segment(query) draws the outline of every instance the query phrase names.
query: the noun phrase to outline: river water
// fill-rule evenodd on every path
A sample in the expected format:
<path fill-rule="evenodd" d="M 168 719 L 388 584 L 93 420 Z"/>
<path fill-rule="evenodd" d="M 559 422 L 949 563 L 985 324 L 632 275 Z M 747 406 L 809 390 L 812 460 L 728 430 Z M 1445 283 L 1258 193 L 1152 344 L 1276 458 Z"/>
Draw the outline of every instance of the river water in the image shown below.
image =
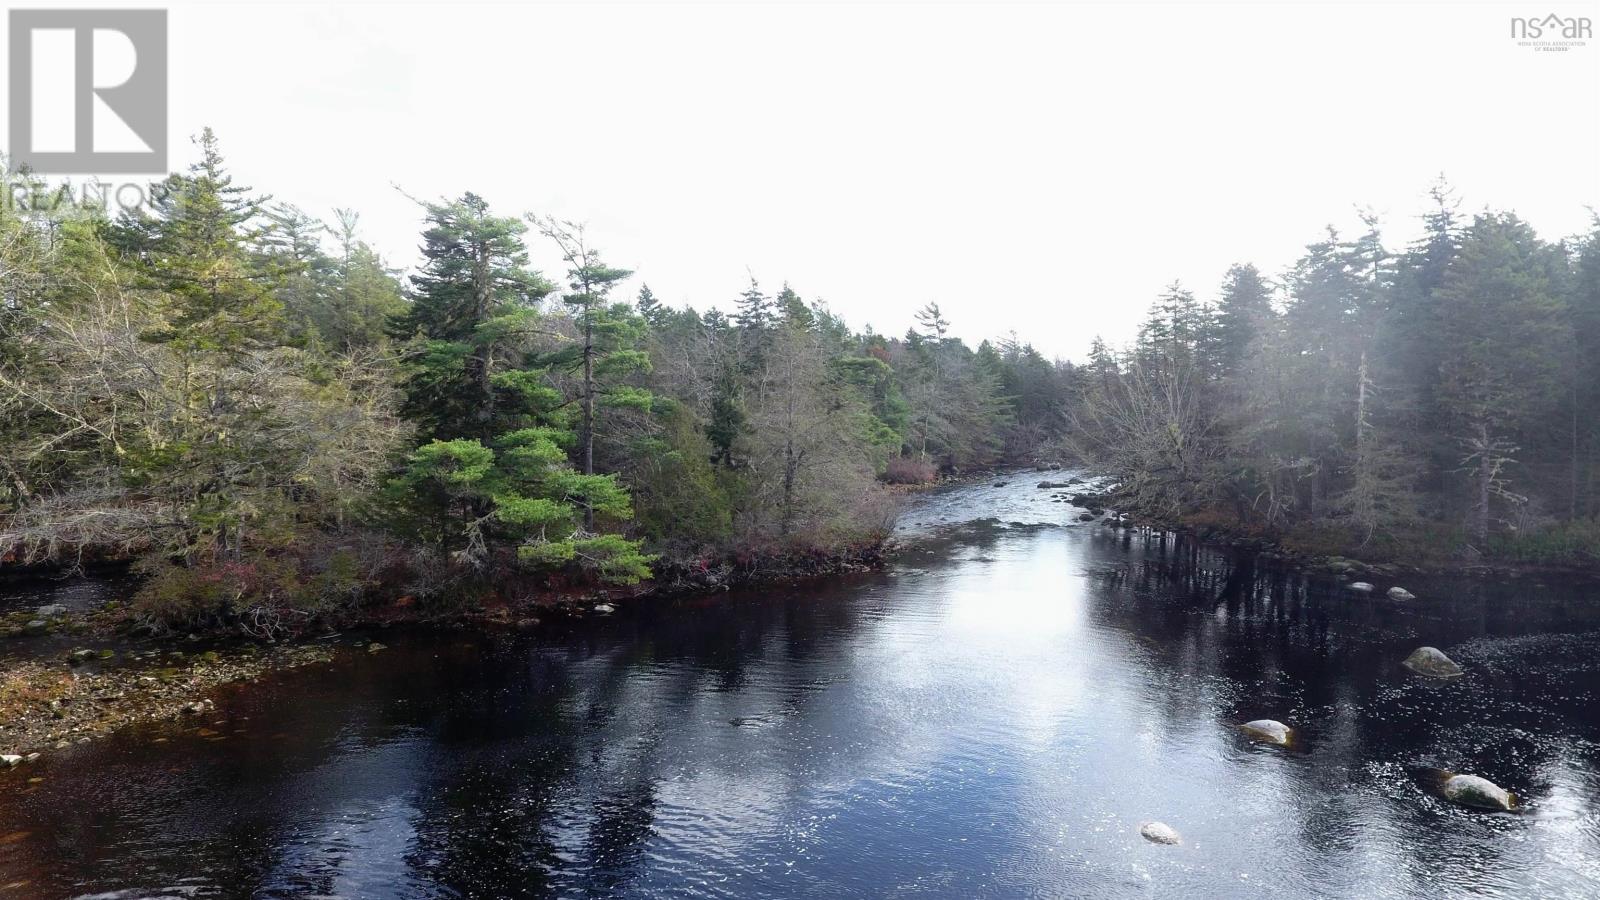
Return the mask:
<path fill-rule="evenodd" d="M 1405 579 L 1417 601 L 1370 596 L 1184 543 L 1075 521 L 1081 511 L 1034 486 L 1042 474 L 919 497 L 903 519 L 896 562 L 879 574 L 681 601 L 639 601 L 611 616 L 547 625 L 531 636 L 383 632 L 384 653 L 345 650 L 333 663 L 231 688 L 206 721 L 138 727 L 0 775 L 0 897 L 1286 897 L 1600 896 L 1600 593 L 1591 585 Z M 1489 776 L 1524 800 L 1515 813 L 1479 813 L 1452 806 L 1435 795 L 1440 770 Z M 1398 663 L 1419 644 L 1440 646 L 1468 671 L 1442 684 L 1409 675 Z M 1291 749 L 1250 745 L 1235 726 L 1254 718 L 1279 718 L 1298 731 Z M 1182 832 L 1181 846 L 1152 845 L 1138 831 L 1156 819 Z"/>

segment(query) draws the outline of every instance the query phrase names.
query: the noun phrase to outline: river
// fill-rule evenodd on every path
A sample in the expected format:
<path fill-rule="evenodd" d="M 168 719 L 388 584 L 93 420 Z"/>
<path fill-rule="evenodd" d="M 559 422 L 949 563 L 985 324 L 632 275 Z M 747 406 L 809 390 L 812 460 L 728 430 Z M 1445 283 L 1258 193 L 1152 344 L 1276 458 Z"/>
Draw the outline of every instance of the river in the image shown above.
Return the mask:
<path fill-rule="evenodd" d="M 893 563 L 882 572 L 793 586 L 624 605 L 615 615 L 549 623 L 530 635 L 384 631 L 380 654 L 345 648 L 334 662 L 227 689 L 206 721 L 136 727 L 0 775 L 0 897 L 1290 897 L 1600 896 L 1600 591 L 1584 583 L 1406 578 L 1413 602 L 1356 594 L 1332 579 L 1307 577 L 1183 541 L 1076 522 L 1079 510 L 1034 485 L 1063 473 L 1036 473 L 919 496 L 903 518 Z M 1441 770 L 1481 774 L 1517 793 L 1523 805 L 1513 813 L 1474 812 L 1445 803 L 1434 789 Z M 1445 649 L 1468 673 L 1445 683 L 1411 676 L 1398 663 L 1422 643 Z M 1289 749 L 1250 744 L 1236 726 L 1255 718 L 1281 719 L 1297 730 Z M 1177 847 L 1146 842 L 1139 827 L 1156 819 L 1182 832 Z"/>

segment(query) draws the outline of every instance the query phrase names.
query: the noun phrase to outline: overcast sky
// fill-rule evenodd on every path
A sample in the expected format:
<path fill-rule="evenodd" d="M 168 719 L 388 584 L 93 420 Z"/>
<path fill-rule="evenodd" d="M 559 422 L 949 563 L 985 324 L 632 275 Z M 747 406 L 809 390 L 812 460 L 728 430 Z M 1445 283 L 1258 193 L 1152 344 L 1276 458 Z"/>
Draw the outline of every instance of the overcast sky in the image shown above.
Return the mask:
<path fill-rule="evenodd" d="M 668 302 L 727 306 L 754 275 L 774 291 L 786 279 L 807 298 L 821 298 L 854 325 L 901 334 L 918 306 L 934 300 L 970 342 L 1014 331 L 1049 354 L 1079 359 L 1093 335 L 1129 340 L 1149 300 L 1174 278 L 1210 297 L 1230 262 L 1251 261 L 1276 275 L 1329 223 L 1355 228 L 1357 206 L 1376 209 L 1396 244 L 1411 239 L 1431 181 L 1446 172 L 1468 209 L 1512 208 L 1551 238 L 1584 230 L 1600 189 L 1600 43 L 1564 53 L 1536 52 L 1510 38 L 1512 15 L 1600 16 L 1597 2 L 1439 4 L 1271 2 L 1230 4 L 920 3 L 253 4 L 170 4 L 172 165 L 192 161 L 188 136 L 211 124 L 240 179 L 323 217 L 336 205 L 360 209 L 366 238 L 399 266 L 415 262 L 419 212 L 393 185 L 421 198 L 477 191 L 503 214 L 544 213 L 585 221 L 612 263 L 631 268 Z M 534 240 L 536 262 L 554 276 L 561 265 Z"/>

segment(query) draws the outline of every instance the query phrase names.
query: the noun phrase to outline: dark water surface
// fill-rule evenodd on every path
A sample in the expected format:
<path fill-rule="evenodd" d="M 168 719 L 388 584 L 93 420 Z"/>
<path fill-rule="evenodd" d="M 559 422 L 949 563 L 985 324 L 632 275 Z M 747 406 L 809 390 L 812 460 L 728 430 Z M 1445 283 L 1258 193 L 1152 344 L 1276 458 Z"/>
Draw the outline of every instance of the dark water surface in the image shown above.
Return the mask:
<path fill-rule="evenodd" d="M 1402 580 L 1420 599 L 1403 605 L 1179 544 L 1072 522 L 1079 510 L 1051 500 L 1032 477 L 922 498 L 905 521 L 906 550 L 884 574 L 689 601 L 650 601 L 527 637 L 384 633 L 385 653 L 346 652 L 334 663 L 234 689 L 205 722 L 140 728 L 0 775 L 0 897 L 1275 897 L 1600 896 L 1600 592 L 1579 585 Z M 1439 769 L 1485 775 L 1525 798 L 1521 812 L 1487 815 L 1450 806 L 1431 793 Z M 1469 674 L 1446 684 L 1410 677 L 1397 663 L 1420 643 L 1444 648 Z M 1296 727 L 1299 745 L 1285 751 L 1249 745 L 1233 726 L 1267 716 Z M 1159 847 L 1139 838 L 1140 823 L 1155 819 L 1183 832 L 1183 846 Z"/>

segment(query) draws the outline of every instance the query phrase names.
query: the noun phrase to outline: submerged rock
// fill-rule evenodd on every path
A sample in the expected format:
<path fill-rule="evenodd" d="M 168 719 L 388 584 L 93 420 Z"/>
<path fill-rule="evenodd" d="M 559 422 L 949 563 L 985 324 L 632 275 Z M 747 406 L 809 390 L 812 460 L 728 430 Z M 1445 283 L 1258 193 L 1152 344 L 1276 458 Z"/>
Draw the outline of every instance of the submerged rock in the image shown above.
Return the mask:
<path fill-rule="evenodd" d="M 1372 592 L 1375 588 L 1372 584 L 1365 582 L 1354 582 L 1347 586 L 1351 590 L 1366 593 Z"/>
<path fill-rule="evenodd" d="M 1416 673 L 1433 677 L 1455 677 L 1463 674 L 1462 668 L 1437 648 L 1424 646 L 1414 651 L 1403 663 L 1406 668 Z"/>
<path fill-rule="evenodd" d="M 1403 588 L 1398 586 L 1393 586 L 1387 591 L 1387 595 L 1392 599 L 1399 601 L 1407 601 L 1415 599 L 1415 595 Z"/>
<path fill-rule="evenodd" d="M 1280 746 L 1287 746 L 1293 731 L 1285 724 L 1274 720 L 1263 719 L 1251 721 L 1239 727 L 1253 740 Z"/>
<path fill-rule="evenodd" d="M 379 642 L 372 642 L 366 645 L 366 651 L 369 653 L 376 653 L 387 649 L 386 645 Z"/>
<path fill-rule="evenodd" d="M 615 612 L 615 607 L 608 603 L 601 603 L 593 606 L 593 611 L 600 614 L 609 614 Z"/>
<path fill-rule="evenodd" d="M 1154 843 L 1166 845 L 1176 845 L 1181 843 L 1181 835 L 1173 827 L 1161 822 L 1148 822 L 1141 826 L 1140 833 L 1145 839 Z"/>
<path fill-rule="evenodd" d="M 1458 804 L 1475 808 L 1505 811 L 1512 809 L 1515 802 L 1514 795 L 1485 778 L 1472 775 L 1452 775 L 1443 783 L 1443 792 L 1446 799 Z"/>
<path fill-rule="evenodd" d="M 26 623 L 24 629 L 26 633 L 34 635 L 45 633 L 49 628 L 49 623 L 42 619 L 35 619 Z"/>

